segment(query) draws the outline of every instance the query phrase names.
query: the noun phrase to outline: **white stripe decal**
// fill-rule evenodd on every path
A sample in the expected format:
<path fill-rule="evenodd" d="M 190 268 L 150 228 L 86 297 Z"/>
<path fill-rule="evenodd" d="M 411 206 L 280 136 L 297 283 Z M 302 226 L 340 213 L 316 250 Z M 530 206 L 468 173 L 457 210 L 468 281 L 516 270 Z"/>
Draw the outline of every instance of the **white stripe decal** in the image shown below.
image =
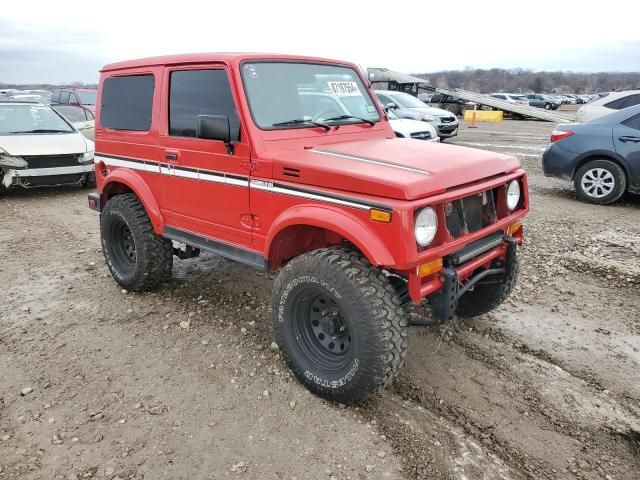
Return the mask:
<path fill-rule="evenodd" d="M 318 150 L 312 149 L 310 151 L 315 153 L 358 161 L 395 168 L 422 174 L 428 175 L 430 173 L 428 171 L 420 169 L 391 163 L 372 159 L 333 152 L 322 150 Z"/>
<path fill-rule="evenodd" d="M 366 205 L 350 202 L 346 200 L 338 199 L 301 191 L 274 186 L 273 183 L 260 180 L 251 180 L 251 187 L 260 190 L 292 196 L 316 200 L 328 203 L 332 203 L 351 207 L 365 210 L 369 210 L 371 207 Z"/>
<path fill-rule="evenodd" d="M 179 168 L 172 168 L 153 162 L 135 162 L 96 155 L 94 159 L 94 163 L 98 163 L 102 162 L 108 165 L 134 169 L 151 173 L 158 173 L 170 176 L 177 176 L 185 178 L 200 180 L 215 183 L 222 183 L 242 187 L 249 187 L 250 183 L 252 188 L 279 194 L 304 198 L 351 207 L 363 210 L 367 210 L 374 207 L 366 205 L 328 196 L 281 187 L 276 186 L 270 181 L 254 179 L 251 180 L 229 177 L 221 173 L 199 171 L 183 170 Z"/>

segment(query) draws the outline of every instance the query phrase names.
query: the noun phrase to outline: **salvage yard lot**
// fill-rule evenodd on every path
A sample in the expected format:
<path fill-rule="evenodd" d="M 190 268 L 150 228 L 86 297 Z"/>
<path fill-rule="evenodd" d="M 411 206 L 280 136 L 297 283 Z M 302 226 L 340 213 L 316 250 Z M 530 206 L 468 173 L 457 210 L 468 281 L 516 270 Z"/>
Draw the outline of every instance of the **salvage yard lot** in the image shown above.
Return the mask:
<path fill-rule="evenodd" d="M 223 478 L 298 479 L 555 478 L 634 479 L 640 467 L 640 198 L 628 197 L 608 208 L 580 203 L 568 183 L 544 177 L 539 161 L 554 125 L 545 122 L 509 120 L 472 129 L 462 122 L 460 136 L 446 142 L 517 155 L 530 176 L 531 214 L 526 218 L 520 282 L 513 296 L 495 312 L 475 320 L 463 320 L 460 333 L 450 328 L 412 327 L 407 363 L 390 389 L 359 408 L 333 405 L 311 395 L 295 381 L 273 345 L 270 305 L 272 277 L 213 256 L 176 262 L 172 283 L 150 295 L 121 292 L 109 274 L 100 249 L 97 214 L 86 207 L 86 190 L 62 189 L 12 192 L 0 200 L 0 279 L 0 479 L 146 478 L 195 479 Z"/>

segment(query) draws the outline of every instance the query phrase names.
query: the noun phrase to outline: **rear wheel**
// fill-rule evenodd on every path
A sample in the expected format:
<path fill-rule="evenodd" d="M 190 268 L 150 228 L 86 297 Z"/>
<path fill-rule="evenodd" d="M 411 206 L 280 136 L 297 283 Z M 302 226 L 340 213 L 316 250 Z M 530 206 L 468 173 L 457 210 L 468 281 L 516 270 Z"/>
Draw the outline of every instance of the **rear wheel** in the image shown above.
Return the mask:
<path fill-rule="evenodd" d="M 626 192 L 627 180 L 624 170 L 617 164 L 609 160 L 593 160 L 579 168 L 575 176 L 574 183 L 578 196 L 585 201 L 598 204 L 609 204 L 618 200 Z"/>
<path fill-rule="evenodd" d="M 326 248 L 304 254 L 294 259 L 280 271 L 273 288 L 273 313 L 277 339 L 285 360 L 298 379 L 313 393 L 330 400 L 351 404 L 363 401 L 389 383 L 404 362 L 407 346 L 407 323 L 405 313 L 397 293 L 386 276 L 358 253 L 343 248 Z"/>
<path fill-rule="evenodd" d="M 173 247 L 171 241 L 155 234 L 147 214 L 143 206 L 134 194 L 123 194 L 110 199 L 101 215 L 101 235 L 103 251 L 108 267 L 116 281 L 124 288 L 134 291 L 142 291 L 152 289 L 170 278 L 173 261 Z"/>

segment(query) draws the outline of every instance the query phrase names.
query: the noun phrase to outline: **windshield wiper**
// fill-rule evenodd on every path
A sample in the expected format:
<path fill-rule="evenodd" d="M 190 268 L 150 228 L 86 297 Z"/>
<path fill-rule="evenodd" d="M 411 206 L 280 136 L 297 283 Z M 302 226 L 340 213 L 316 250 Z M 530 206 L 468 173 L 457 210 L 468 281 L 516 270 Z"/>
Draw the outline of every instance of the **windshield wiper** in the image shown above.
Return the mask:
<path fill-rule="evenodd" d="M 311 124 L 323 128 L 328 132 L 331 128 L 331 127 L 323 123 L 305 119 L 295 119 L 286 121 L 282 122 L 278 122 L 271 125 L 274 127 L 290 125 L 307 124 Z"/>
<path fill-rule="evenodd" d="M 349 119 L 355 119 L 368 124 L 371 126 L 374 126 L 376 122 L 372 120 L 352 115 L 341 115 L 339 116 L 333 117 L 325 119 L 323 119 L 327 122 L 331 121 L 335 121 Z"/>
<path fill-rule="evenodd" d="M 12 132 L 10 133 L 17 134 L 21 134 L 42 133 L 72 133 L 72 132 L 68 130 L 48 129 L 33 129 L 35 130 L 26 131 L 22 131 Z"/>

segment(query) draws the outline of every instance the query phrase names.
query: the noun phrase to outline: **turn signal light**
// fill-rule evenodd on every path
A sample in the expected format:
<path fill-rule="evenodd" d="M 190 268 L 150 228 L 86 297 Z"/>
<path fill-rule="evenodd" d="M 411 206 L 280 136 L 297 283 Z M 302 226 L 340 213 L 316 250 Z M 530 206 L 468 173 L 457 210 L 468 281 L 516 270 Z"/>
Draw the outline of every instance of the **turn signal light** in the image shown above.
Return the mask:
<path fill-rule="evenodd" d="M 517 221 L 507 227 L 506 232 L 507 236 L 513 237 L 522 227 L 522 223 L 519 221 Z"/>
<path fill-rule="evenodd" d="M 371 220 L 385 223 L 389 223 L 391 220 L 391 212 L 375 209 L 371 209 L 370 212 L 370 218 Z"/>
<path fill-rule="evenodd" d="M 440 271 L 443 267 L 443 263 L 442 258 L 438 258 L 438 259 L 422 264 L 417 267 L 417 275 L 421 278 L 425 277 L 432 274 Z"/>

